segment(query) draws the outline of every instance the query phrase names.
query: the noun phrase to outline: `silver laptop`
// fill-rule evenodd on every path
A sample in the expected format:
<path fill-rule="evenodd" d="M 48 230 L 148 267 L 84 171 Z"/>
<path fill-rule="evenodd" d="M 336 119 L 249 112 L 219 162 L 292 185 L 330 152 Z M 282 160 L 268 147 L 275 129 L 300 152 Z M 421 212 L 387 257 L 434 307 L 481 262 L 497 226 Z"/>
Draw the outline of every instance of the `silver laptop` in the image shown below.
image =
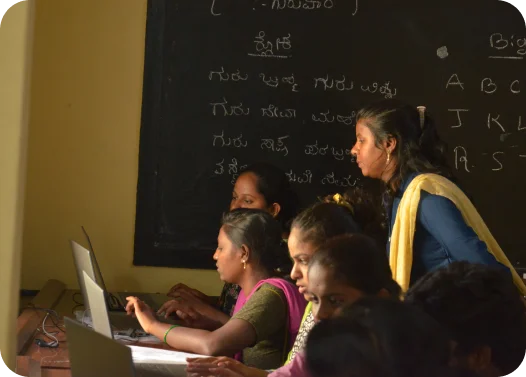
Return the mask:
<path fill-rule="evenodd" d="M 64 317 L 64 322 L 66 327 L 69 356 L 72 377 L 113 377 L 117 376 L 122 377 L 147 377 L 186 376 L 185 368 L 184 364 L 150 363 L 134 363 L 132 356 L 132 349 L 96 332 L 91 330 L 74 320 Z"/>
<path fill-rule="evenodd" d="M 104 290 L 83 270 L 83 282 L 86 292 L 86 297 L 90 310 L 90 316 L 93 328 L 97 332 L 110 338 L 114 338 L 114 334 L 111 324 L 118 330 L 122 330 L 137 329 L 142 330 L 136 318 L 128 316 L 123 313 L 111 313 L 111 317 L 107 310 Z M 166 323 L 177 324 L 176 320 L 165 319 L 161 319 Z M 134 335 L 138 335 L 137 331 L 133 331 Z"/>
<path fill-rule="evenodd" d="M 142 300 L 154 310 L 158 310 L 169 298 L 164 294 L 148 293 L 126 292 L 119 292 L 115 294 L 109 293 L 106 287 L 101 271 L 99 267 L 91 241 L 83 226 L 82 229 L 91 250 L 86 249 L 74 241 L 70 241 L 73 252 L 74 259 L 82 253 L 85 255 L 80 259 L 80 263 L 75 262 L 77 270 L 77 275 L 82 291 L 82 273 L 78 265 L 82 264 L 81 266 L 88 274 L 105 292 L 108 310 L 113 311 L 124 311 L 127 303 L 126 297 L 131 296 L 135 296 Z M 87 268 L 85 264 L 83 264 L 89 262 L 92 268 Z M 88 257 L 85 256 L 86 253 Z"/>

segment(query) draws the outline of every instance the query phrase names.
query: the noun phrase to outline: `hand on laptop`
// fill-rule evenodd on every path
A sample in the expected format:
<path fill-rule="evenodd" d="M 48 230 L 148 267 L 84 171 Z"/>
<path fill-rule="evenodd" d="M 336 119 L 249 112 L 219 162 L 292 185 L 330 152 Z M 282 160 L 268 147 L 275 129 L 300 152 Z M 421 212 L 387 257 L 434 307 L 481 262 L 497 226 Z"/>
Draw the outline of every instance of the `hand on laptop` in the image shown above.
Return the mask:
<path fill-rule="evenodd" d="M 234 359 L 227 357 L 209 357 L 205 358 L 187 358 L 188 363 L 186 369 L 188 377 L 212 376 L 231 377 L 265 377 L 269 374 L 267 371 L 249 367 Z"/>
<path fill-rule="evenodd" d="M 178 299 L 168 301 L 158 310 L 158 314 L 165 313 L 165 318 L 175 313 L 180 319 L 184 321 L 186 326 L 195 328 L 206 329 L 212 331 L 220 327 L 227 322 L 230 318 L 222 312 L 212 306 L 205 303 L 191 294 L 180 292 Z"/>
<path fill-rule="evenodd" d="M 134 315 L 137 319 L 145 332 L 149 333 L 153 326 L 158 322 L 156 318 L 155 313 L 150 307 L 138 298 L 133 296 L 130 296 L 126 298 L 128 302 L 126 306 L 126 311 L 128 315 Z"/>
<path fill-rule="evenodd" d="M 182 283 L 180 283 L 173 286 L 170 290 L 167 295 L 170 297 L 177 298 L 181 297 L 182 294 L 189 294 L 209 304 L 215 304 L 216 298 L 208 296 L 198 290 L 189 287 Z"/>

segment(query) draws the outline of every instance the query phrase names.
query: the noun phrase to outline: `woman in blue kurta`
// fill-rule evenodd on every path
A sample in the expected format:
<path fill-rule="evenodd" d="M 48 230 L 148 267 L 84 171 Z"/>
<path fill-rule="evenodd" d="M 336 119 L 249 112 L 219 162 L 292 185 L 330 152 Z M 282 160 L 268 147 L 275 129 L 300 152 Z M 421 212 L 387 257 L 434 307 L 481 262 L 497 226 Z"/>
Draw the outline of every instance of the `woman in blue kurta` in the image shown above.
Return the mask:
<path fill-rule="evenodd" d="M 364 176 L 382 180 L 387 185 L 384 197 L 389 234 L 387 248 L 394 277 L 404 290 L 426 273 L 452 262 L 461 260 L 510 269 L 516 284 L 520 290 L 526 293 L 526 288 L 484 223 L 470 201 L 452 180 L 452 175 L 446 161 L 445 144 L 440 140 L 435 126 L 424 107 L 417 108 L 395 100 L 384 100 L 361 109 L 357 114 L 356 135 L 357 140 L 351 152 Z"/>

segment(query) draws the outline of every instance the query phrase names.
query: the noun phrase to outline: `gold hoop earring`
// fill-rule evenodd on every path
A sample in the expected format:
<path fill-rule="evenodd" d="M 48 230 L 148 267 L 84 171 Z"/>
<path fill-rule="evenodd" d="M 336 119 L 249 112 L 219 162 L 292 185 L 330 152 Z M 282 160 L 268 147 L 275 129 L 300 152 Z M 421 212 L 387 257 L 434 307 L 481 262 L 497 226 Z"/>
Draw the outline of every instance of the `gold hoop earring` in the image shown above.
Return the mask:
<path fill-rule="evenodd" d="M 246 260 L 242 260 L 243 268 L 245 271 L 246 269 Z"/>
<path fill-rule="evenodd" d="M 388 150 L 387 155 L 387 164 L 389 164 L 390 160 L 390 153 Z"/>

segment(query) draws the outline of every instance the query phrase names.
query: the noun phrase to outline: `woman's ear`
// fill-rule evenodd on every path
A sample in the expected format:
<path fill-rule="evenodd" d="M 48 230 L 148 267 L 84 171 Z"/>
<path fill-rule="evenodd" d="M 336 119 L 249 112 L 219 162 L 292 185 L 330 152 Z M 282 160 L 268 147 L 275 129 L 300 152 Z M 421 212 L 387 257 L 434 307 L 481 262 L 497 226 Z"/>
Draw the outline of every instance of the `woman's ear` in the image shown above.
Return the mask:
<path fill-rule="evenodd" d="M 397 142 L 396 138 L 391 135 L 387 137 L 387 139 L 383 142 L 383 146 L 386 151 L 386 152 L 393 153 L 396 148 L 397 144 Z"/>
<path fill-rule="evenodd" d="M 248 262 L 250 255 L 250 249 L 244 244 L 243 244 L 240 249 L 241 253 L 241 261 Z"/>
<path fill-rule="evenodd" d="M 270 206 L 269 211 L 269 213 L 275 218 L 277 217 L 281 209 L 281 208 L 280 204 L 276 203 L 274 203 Z"/>

